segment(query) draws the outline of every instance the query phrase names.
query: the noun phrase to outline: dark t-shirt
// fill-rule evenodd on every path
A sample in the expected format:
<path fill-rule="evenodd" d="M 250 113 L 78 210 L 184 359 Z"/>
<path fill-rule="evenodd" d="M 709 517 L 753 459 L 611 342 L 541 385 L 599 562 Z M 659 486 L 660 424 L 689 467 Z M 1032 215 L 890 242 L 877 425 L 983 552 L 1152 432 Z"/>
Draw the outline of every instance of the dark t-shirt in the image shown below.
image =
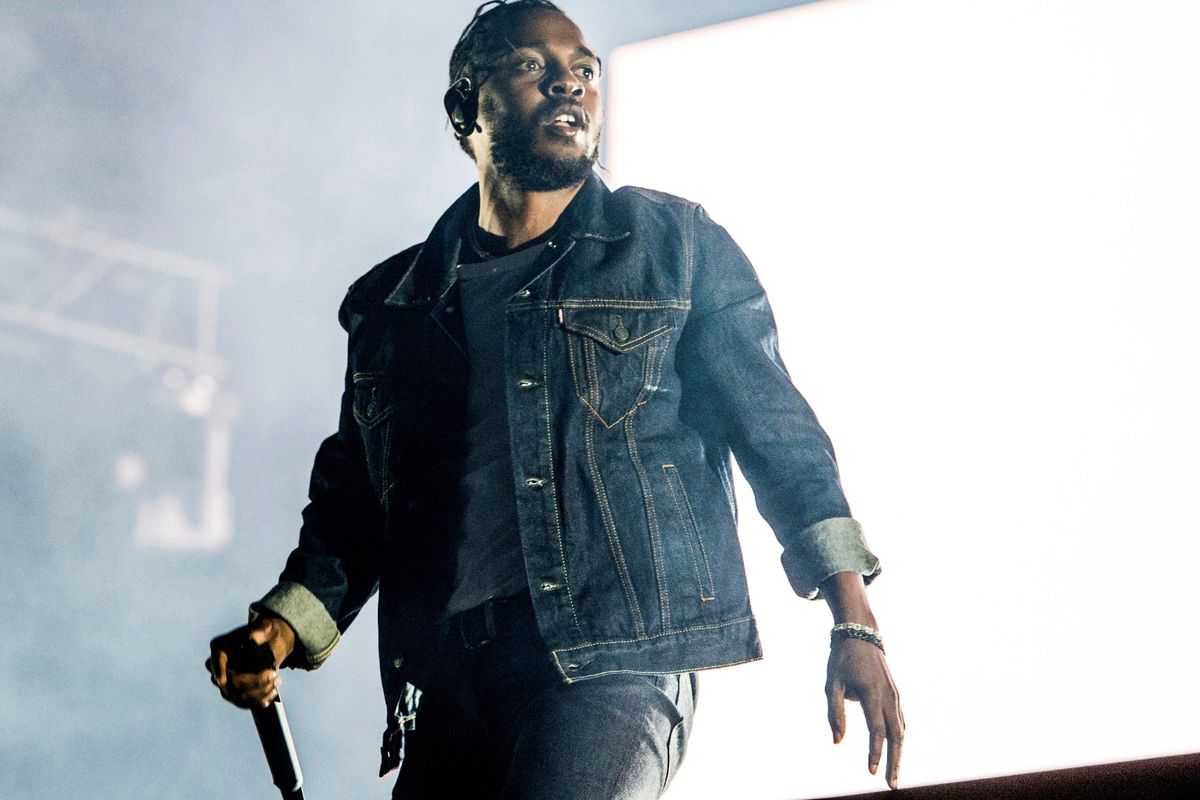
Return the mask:
<path fill-rule="evenodd" d="M 461 251 L 463 262 L 458 267 L 458 291 L 470 367 L 467 395 L 467 423 L 464 467 L 459 492 L 462 514 L 458 537 L 455 586 L 447 607 L 448 616 L 472 607 L 491 597 L 504 597 L 524 591 L 527 584 L 517 523 L 504 378 L 505 312 L 507 301 L 538 274 L 538 260 L 549 233 L 511 252 L 505 252 L 503 240 L 478 229 L 465 235 Z"/>

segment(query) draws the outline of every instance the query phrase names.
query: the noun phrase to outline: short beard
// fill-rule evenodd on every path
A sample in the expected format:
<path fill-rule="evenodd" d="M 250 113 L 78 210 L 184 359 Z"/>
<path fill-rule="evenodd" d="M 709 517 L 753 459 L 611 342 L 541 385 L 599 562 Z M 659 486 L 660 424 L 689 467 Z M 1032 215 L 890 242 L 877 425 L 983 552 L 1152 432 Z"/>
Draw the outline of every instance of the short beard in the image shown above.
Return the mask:
<path fill-rule="evenodd" d="M 490 155 L 498 173 L 512 182 L 515 188 L 522 191 L 545 192 L 561 190 L 580 184 L 588 178 L 598 157 L 599 135 L 591 151 L 572 158 L 558 158 L 537 152 L 534 145 L 539 131 L 534 123 L 527 123 L 501 111 L 489 96 L 481 105 L 480 112 L 492 133 Z"/>

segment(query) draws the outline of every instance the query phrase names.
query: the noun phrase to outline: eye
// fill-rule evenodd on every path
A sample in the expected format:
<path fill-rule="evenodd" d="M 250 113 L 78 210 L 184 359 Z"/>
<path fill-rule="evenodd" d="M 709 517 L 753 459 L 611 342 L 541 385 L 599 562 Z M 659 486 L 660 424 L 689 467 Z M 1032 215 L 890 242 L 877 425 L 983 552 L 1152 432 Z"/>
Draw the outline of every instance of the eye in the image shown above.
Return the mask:
<path fill-rule="evenodd" d="M 595 76 L 595 70 L 590 66 L 584 65 L 577 69 L 578 74 L 586 81 L 592 81 Z"/>
<path fill-rule="evenodd" d="M 542 69 L 541 63 L 535 59 L 531 58 L 527 58 L 520 61 L 518 67 L 520 70 L 528 72 L 536 72 Z"/>

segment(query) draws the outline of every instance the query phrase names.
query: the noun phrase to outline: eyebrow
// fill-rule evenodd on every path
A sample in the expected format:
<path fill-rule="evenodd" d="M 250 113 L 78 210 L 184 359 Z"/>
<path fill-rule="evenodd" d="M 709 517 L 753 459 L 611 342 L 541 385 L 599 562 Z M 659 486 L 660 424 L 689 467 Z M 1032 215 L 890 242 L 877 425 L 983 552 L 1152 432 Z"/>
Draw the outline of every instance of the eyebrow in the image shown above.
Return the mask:
<path fill-rule="evenodd" d="M 548 49 L 548 45 L 545 41 L 539 40 L 521 42 L 513 42 L 509 41 L 510 46 L 515 49 L 523 47 L 534 48 L 545 50 Z M 581 55 L 595 60 L 600 63 L 600 59 L 593 51 L 583 46 L 578 46 L 574 52 L 575 55 Z"/>

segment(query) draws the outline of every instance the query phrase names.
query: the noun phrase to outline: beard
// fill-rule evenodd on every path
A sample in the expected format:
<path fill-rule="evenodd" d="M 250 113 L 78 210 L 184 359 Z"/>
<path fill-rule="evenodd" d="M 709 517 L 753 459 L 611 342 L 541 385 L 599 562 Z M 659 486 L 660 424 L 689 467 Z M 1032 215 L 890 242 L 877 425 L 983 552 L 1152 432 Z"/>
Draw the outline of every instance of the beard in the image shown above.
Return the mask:
<path fill-rule="evenodd" d="M 589 149 L 574 156 L 560 156 L 539 152 L 535 146 L 541 131 L 539 122 L 523 119 L 499 107 L 492 97 L 486 97 L 481 105 L 480 113 L 492 132 L 490 155 L 498 173 L 511 181 L 516 189 L 523 191 L 555 191 L 574 186 L 586 180 L 598 158 L 600 136 L 598 130 L 594 143 Z"/>

